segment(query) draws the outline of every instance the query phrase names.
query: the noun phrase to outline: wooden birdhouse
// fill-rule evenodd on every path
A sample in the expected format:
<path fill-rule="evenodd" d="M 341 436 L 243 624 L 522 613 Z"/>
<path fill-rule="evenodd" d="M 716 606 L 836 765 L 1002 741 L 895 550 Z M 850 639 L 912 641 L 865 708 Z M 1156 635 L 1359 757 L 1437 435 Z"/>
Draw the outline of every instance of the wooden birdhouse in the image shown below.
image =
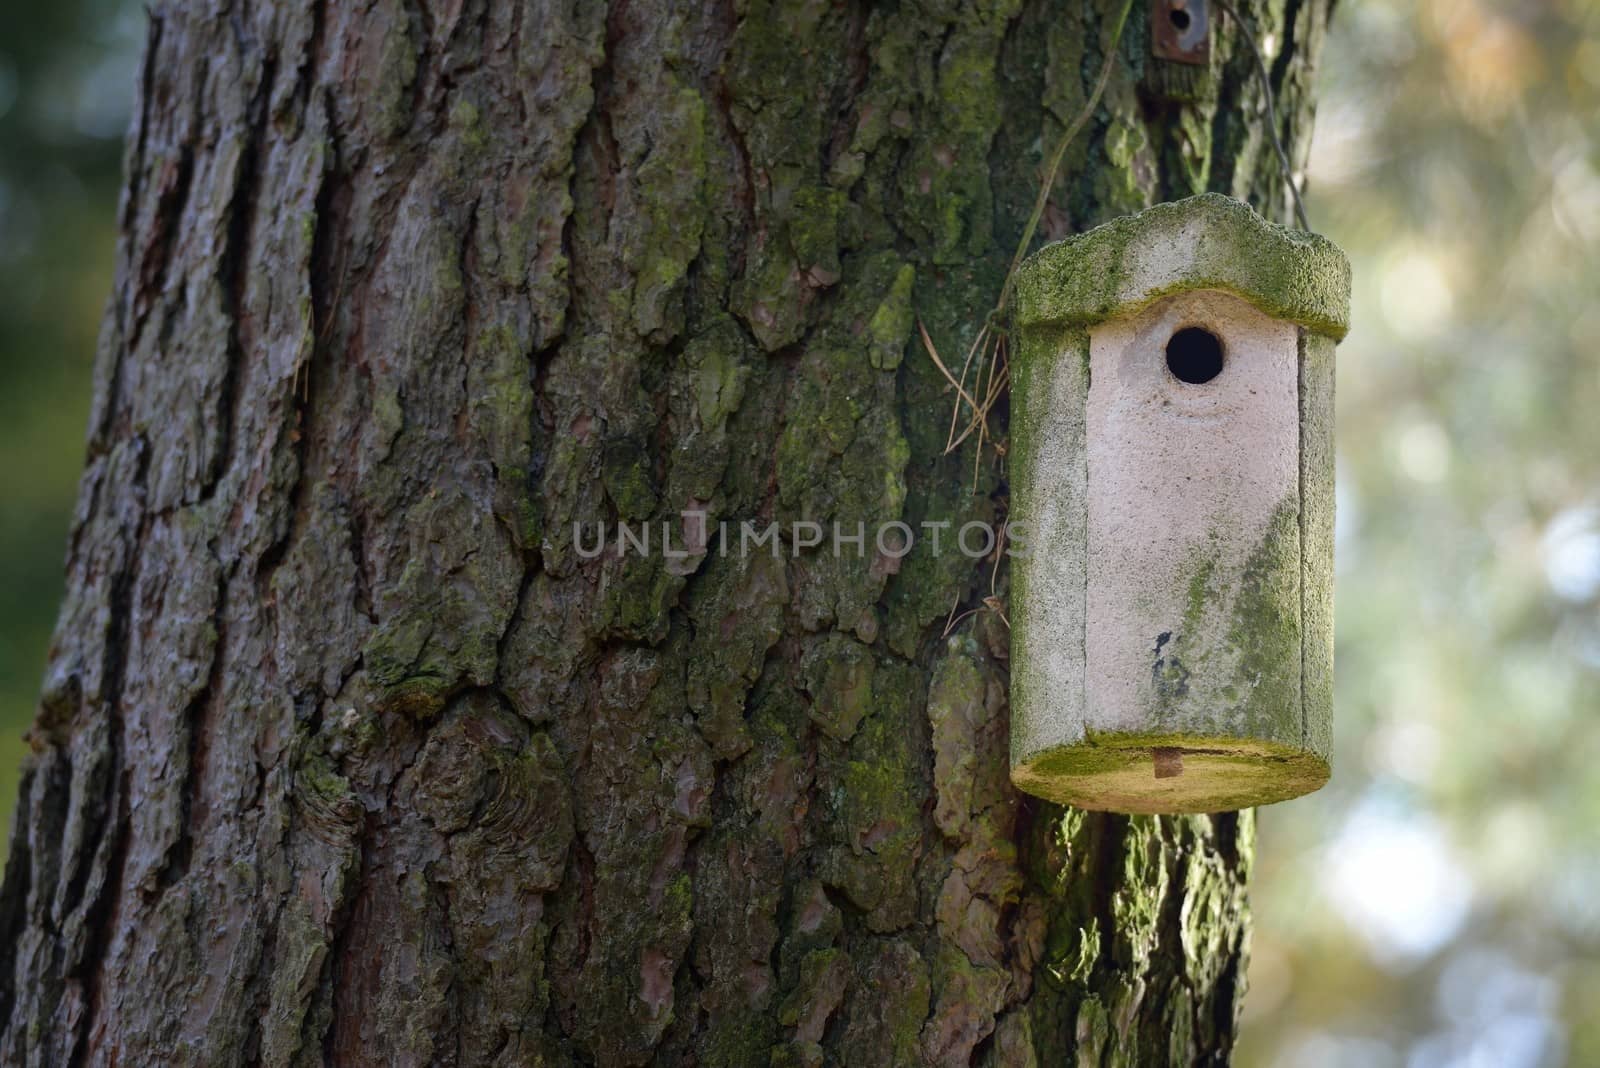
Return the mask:
<path fill-rule="evenodd" d="M 1011 520 L 1019 547 L 1013 561 L 1011 689 L 1012 780 L 1024 791 L 1086 809 L 1168 813 L 1227 810 L 1284 800 L 1318 789 L 1328 779 L 1332 697 L 1334 473 L 1334 349 L 1347 330 L 1351 270 L 1342 251 L 1322 237 L 1269 224 L 1239 200 L 1210 193 L 1146 210 L 1042 249 L 1021 266 L 1016 282 L 1012 356 Z"/>

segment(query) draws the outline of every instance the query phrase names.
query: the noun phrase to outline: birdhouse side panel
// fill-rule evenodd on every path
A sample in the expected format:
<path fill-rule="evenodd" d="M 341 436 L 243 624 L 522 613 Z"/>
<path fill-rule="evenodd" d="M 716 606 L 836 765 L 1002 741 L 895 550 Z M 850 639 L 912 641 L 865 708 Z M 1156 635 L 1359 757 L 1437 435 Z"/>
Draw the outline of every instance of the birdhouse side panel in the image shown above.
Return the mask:
<path fill-rule="evenodd" d="M 1327 337 L 1302 331 L 1299 349 L 1300 370 L 1302 598 L 1304 616 L 1303 683 L 1305 747 L 1325 758 L 1330 754 L 1333 701 L 1335 502 L 1335 343 Z"/>
<path fill-rule="evenodd" d="M 1022 332 L 1012 355 L 1012 434 L 1008 465 L 1011 471 L 1009 520 L 1017 530 L 1017 559 L 1012 571 L 1011 744 L 1014 761 L 1020 762 L 1049 749 L 1078 742 L 1084 737 L 1084 612 L 1087 577 L 1086 526 L 1087 475 L 1084 406 L 1088 385 L 1089 338 L 1086 331 L 1074 328 L 1041 328 Z"/>

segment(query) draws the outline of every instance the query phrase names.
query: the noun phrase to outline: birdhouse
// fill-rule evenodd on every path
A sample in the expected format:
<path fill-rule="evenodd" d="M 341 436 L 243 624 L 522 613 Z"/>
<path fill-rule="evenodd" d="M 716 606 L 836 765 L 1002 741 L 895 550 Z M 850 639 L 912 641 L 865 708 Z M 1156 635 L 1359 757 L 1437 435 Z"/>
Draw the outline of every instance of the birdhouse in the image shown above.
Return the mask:
<path fill-rule="evenodd" d="M 1086 809 L 1149 813 L 1216 812 L 1279 801 L 1317 790 L 1329 777 L 1332 694 L 1334 474 L 1334 347 L 1348 329 L 1350 270 L 1343 252 L 1321 236 L 1277 227 L 1234 198 L 1208 194 L 1146 210 L 1042 249 L 1019 268 L 1013 305 L 1010 479 L 1013 561 L 1011 685 L 1012 780 L 1024 791 Z"/>

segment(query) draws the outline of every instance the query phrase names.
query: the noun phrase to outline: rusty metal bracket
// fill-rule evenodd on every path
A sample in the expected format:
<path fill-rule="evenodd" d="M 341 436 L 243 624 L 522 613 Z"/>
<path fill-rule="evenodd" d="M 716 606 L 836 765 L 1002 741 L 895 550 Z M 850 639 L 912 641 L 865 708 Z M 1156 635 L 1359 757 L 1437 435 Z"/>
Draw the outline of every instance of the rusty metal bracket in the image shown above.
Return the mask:
<path fill-rule="evenodd" d="M 1150 7 L 1152 54 L 1159 58 L 1179 63 L 1200 66 L 1208 65 L 1210 56 L 1210 20 L 1207 0 L 1152 0 Z"/>

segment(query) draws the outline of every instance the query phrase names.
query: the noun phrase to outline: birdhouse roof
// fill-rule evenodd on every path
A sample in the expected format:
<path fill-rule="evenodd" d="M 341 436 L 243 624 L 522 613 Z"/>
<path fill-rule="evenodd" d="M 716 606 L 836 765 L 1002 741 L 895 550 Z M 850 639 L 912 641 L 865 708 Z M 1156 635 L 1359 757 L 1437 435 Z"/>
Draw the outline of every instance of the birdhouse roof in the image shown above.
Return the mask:
<path fill-rule="evenodd" d="M 1240 200 L 1211 192 L 1158 205 L 1040 249 L 1019 267 L 1015 288 L 1015 323 L 1020 327 L 1039 325 L 1090 325 L 1130 313 L 1162 297 L 1195 290 L 1219 290 L 1239 296 L 1266 314 L 1338 340 L 1348 332 L 1351 271 L 1345 253 L 1325 237 L 1268 222 Z"/>

